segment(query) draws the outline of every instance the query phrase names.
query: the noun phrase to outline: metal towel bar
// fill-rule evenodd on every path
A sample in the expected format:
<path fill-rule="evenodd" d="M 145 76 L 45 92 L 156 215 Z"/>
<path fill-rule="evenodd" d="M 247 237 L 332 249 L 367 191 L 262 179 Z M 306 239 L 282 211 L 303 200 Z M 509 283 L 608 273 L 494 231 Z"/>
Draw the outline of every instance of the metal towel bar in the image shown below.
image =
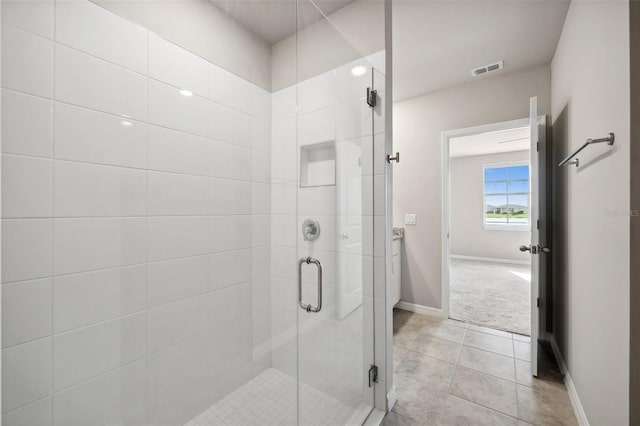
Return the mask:
<path fill-rule="evenodd" d="M 586 140 L 584 144 L 570 155 L 558 164 L 558 166 L 562 166 L 566 164 L 571 164 L 577 167 L 579 166 L 579 160 L 577 157 L 574 161 L 569 161 L 585 148 L 589 145 L 593 144 L 606 142 L 609 145 L 613 145 L 615 137 L 614 138 L 614 133 L 609 133 L 608 137 L 593 139 L 590 138 Z"/>

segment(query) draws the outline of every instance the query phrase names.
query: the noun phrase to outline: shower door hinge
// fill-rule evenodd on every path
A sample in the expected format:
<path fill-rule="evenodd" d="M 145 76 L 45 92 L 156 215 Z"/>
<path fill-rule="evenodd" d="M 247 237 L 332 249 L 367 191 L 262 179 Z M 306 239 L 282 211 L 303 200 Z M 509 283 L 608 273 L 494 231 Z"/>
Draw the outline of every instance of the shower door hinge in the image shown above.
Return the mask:
<path fill-rule="evenodd" d="M 373 383 L 378 383 L 378 367 L 375 365 L 371 365 L 371 366 L 368 373 L 368 377 L 369 381 L 368 382 L 368 386 L 371 387 L 373 386 Z"/>
<path fill-rule="evenodd" d="M 539 309 L 540 305 L 540 300 L 538 297 L 536 303 L 537 301 L 537 306 Z"/>
<path fill-rule="evenodd" d="M 366 100 L 368 105 L 373 108 L 377 105 L 377 90 L 372 90 L 372 89 L 368 87 L 367 89 L 367 93 Z"/>
<path fill-rule="evenodd" d="M 540 229 L 540 222 L 541 221 L 537 220 L 536 227 L 538 229 Z"/>

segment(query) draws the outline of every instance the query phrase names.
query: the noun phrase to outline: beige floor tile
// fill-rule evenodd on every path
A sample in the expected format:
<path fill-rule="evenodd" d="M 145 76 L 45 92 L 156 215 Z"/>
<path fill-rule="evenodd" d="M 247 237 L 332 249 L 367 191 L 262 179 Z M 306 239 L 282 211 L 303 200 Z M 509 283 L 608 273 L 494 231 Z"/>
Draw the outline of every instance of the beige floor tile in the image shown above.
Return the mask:
<path fill-rule="evenodd" d="M 551 425 L 577 425 L 577 423 L 569 397 L 565 389 L 552 384 L 540 383 L 536 380 L 536 385 L 529 387 L 522 385 L 517 385 L 518 411 L 518 418 L 525 421 L 538 426 Z"/>
<path fill-rule="evenodd" d="M 393 366 L 394 372 L 395 372 L 397 368 L 402 362 L 406 357 L 407 355 L 408 350 L 394 345 L 393 352 Z"/>
<path fill-rule="evenodd" d="M 432 388 L 440 390 L 447 391 L 449 387 L 455 368 L 454 364 L 419 353 L 412 353 L 408 351 L 403 362 L 398 367 L 395 372 L 397 376 L 426 384 Z"/>
<path fill-rule="evenodd" d="M 531 340 L 530 336 L 526 336 L 515 333 L 513 333 L 513 340 L 522 341 L 520 342 L 525 342 L 529 343 Z"/>
<path fill-rule="evenodd" d="M 463 346 L 458 359 L 458 365 L 484 373 L 512 381 L 515 381 L 515 367 L 513 358 L 469 346 Z"/>
<path fill-rule="evenodd" d="M 394 333 L 399 329 L 406 327 L 421 326 L 431 318 L 428 316 L 411 312 L 396 308 L 393 312 L 394 328 Z"/>
<path fill-rule="evenodd" d="M 516 417 L 518 412 L 517 406 L 516 387 L 516 383 L 457 366 L 455 371 L 450 388 L 449 393 L 492 409 L 511 416 Z"/>
<path fill-rule="evenodd" d="M 514 354 L 515 358 L 523 360 L 531 360 L 531 350 L 530 343 L 522 342 L 513 340 Z"/>
<path fill-rule="evenodd" d="M 452 363 L 456 363 L 462 344 L 439 338 L 422 335 L 418 338 L 409 342 L 398 342 L 397 345 L 407 349 L 437 358 Z"/>
<path fill-rule="evenodd" d="M 472 425 L 477 426 L 489 425 L 494 426 L 517 426 L 518 420 L 512 417 L 510 417 L 496 411 L 449 394 L 439 425 L 444 426 L 468 426 Z"/>
<path fill-rule="evenodd" d="M 504 355 L 513 357 L 513 343 L 511 339 L 496 336 L 471 330 L 467 330 L 464 341 L 464 344 L 468 346 L 472 346 L 477 348 L 486 350 Z"/>
<path fill-rule="evenodd" d="M 512 338 L 512 333 L 500 330 L 498 330 L 482 326 L 475 325 L 473 324 L 469 324 L 468 329 L 471 330 L 480 332 L 506 338 Z"/>
<path fill-rule="evenodd" d="M 436 425 L 445 403 L 447 395 L 446 391 L 436 390 L 426 384 L 412 381 L 396 375 L 395 381 L 397 392 L 397 401 L 392 411 L 397 414 L 407 418 L 423 426 Z"/>
<path fill-rule="evenodd" d="M 389 412 L 384 418 L 380 426 L 419 426 L 418 424 L 407 418 L 399 415 L 393 412 Z"/>
<path fill-rule="evenodd" d="M 516 383 L 531 387 L 533 384 L 534 377 L 531 374 L 531 363 L 527 361 L 517 359 L 515 360 L 516 376 Z"/>
<path fill-rule="evenodd" d="M 447 321 L 429 321 L 422 326 L 422 332 L 426 335 L 452 341 L 458 343 L 462 343 L 466 332 L 466 328 L 455 325 Z"/>
<path fill-rule="evenodd" d="M 428 318 L 432 321 L 440 321 L 448 324 L 451 325 L 462 328 L 468 328 L 469 323 L 455 319 L 449 318 L 445 319 L 441 319 L 434 317 L 430 317 Z"/>
<path fill-rule="evenodd" d="M 393 341 L 394 339 L 394 346 L 398 346 L 409 349 L 420 340 L 423 335 L 421 331 L 422 330 L 420 326 L 413 324 L 415 325 L 406 325 L 394 332 Z"/>

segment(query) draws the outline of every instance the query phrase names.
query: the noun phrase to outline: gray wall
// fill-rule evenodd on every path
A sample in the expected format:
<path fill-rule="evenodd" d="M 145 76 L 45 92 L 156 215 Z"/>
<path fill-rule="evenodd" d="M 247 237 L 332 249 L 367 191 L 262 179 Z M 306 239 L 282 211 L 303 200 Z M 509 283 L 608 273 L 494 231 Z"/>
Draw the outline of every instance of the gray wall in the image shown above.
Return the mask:
<path fill-rule="evenodd" d="M 629 6 L 627 1 L 609 2 L 572 2 L 552 64 L 552 109 L 554 162 L 558 161 L 590 137 L 599 137 L 615 131 L 616 141 L 614 146 L 593 146 L 579 155 L 580 167 L 554 167 L 554 246 L 554 335 L 564 359 L 589 423 L 593 425 L 621 425 L 629 423 L 629 254 L 630 210 L 629 75 Z"/>
<path fill-rule="evenodd" d="M 394 108 L 394 150 L 402 153 L 402 162 L 394 167 L 393 200 L 394 225 L 406 228 L 403 252 L 402 297 L 404 301 L 436 308 L 441 308 L 441 266 L 442 258 L 441 247 L 442 205 L 441 198 L 442 178 L 442 146 L 441 135 L 443 131 L 529 117 L 529 97 L 538 96 L 540 114 L 550 114 L 550 69 L 547 64 L 519 72 L 481 79 L 476 82 L 395 103 Z M 403 226 L 404 213 L 417 213 L 417 226 Z"/>
<path fill-rule="evenodd" d="M 450 162 L 450 255 L 456 255 L 522 261 L 530 261 L 530 253 L 523 253 L 518 250 L 519 245 L 530 243 L 530 231 L 485 229 L 483 219 L 484 204 L 483 189 L 483 168 L 484 164 L 529 160 L 529 151 L 518 151 L 514 152 L 452 158 Z"/>
<path fill-rule="evenodd" d="M 630 384 L 629 401 L 640 401 L 640 263 L 632 262 L 630 273 L 631 294 L 630 315 Z M 631 99 L 631 176 L 631 209 L 640 209 L 640 97 L 634 95 Z M 631 93 L 640 93 L 640 1 L 630 1 L 630 59 Z M 631 248 L 630 259 L 640 259 L 640 217 L 632 215 L 630 224 L 631 230 Z M 630 424 L 635 426 L 640 425 L 640 404 L 630 404 Z"/>
<path fill-rule="evenodd" d="M 225 69 L 267 90 L 271 91 L 271 50 L 267 43 L 205 0 L 165 1 L 133 0 L 122 1 L 106 0 L 91 0 L 94 2 L 126 19 L 139 25 Z M 291 19 L 295 20 L 295 4 L 292 3 Z"/>

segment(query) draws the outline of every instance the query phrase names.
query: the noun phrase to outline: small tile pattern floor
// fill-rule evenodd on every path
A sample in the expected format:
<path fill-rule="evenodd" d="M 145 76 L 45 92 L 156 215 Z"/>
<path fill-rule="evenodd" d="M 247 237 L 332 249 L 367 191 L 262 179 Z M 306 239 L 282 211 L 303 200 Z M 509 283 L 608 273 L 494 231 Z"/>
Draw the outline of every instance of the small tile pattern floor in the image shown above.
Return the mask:
<path fill-rule="evenodd" d="M 473 425 L 512 425 L 516 426 L 533 425 L 578 425 L 566 389 L 559 377 L 540 373 L 538 379 L 530 375 L 530 353 L 528 337 L 451 320 L 441 320 L 401 310 L 394 309 L 394 379 L 397 395 L 397 403 L 383 421 L 384 426 Z"/>
<path fill-rule="evenodd" d="M 185 426 L 242 426 L 297 425 L 296 395 L 298 390 L 295 378 L 274 368 L 269 368 L 225 397 L 190 421 Z M 308 385 L 300 383 L 300 425 L 311 426 L 334 426 L 347 424 L 352 416 L 356 413 L 356 409 Z"/>
<path fill-rule="evenodd" d="M 530 335 L 530 266 L 526 265 L 499 263 L 464 259 L 450 259 L 450 290 L 451 318 L 482 326 L 526 335 Z"/>

